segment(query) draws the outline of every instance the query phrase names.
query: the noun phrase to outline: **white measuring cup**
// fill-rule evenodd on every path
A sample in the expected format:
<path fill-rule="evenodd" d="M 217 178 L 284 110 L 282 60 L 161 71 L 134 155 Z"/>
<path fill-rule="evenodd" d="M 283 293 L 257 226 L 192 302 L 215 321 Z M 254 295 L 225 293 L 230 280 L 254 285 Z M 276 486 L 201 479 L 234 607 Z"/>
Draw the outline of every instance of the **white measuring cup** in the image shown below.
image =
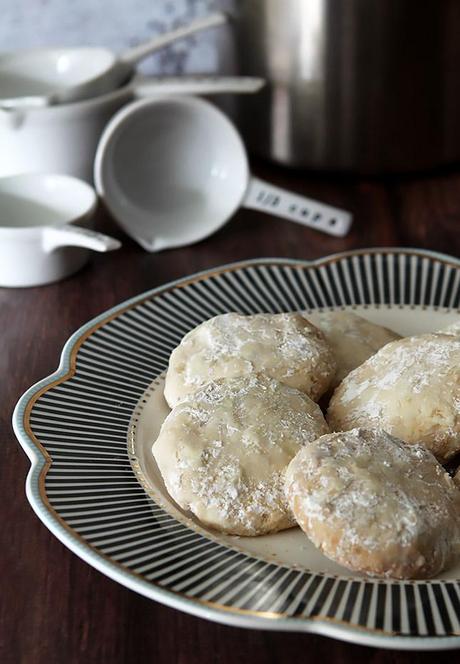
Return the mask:
<path fill-rule="evenodd" d="M 104 252 L 117 249 L 122 245 L 118 240 L 92 230 L 94 212 L 97 204 L 96 192 L 85 182 L 69 176 L 49 174 L 22 174 L 0 178 L 0 286 L 13 287 L 35 286 L 57 281 L 75 272 L 88 260 L 89 250 Z"/>
<path fill-rule="evenodd" d="M 202 18 L 197 19 L 186 25 L 151 39 L 118 55 L 107 49 L 101 48 L 41 48 L 0 54 L 0 108 L 12 110 L 34 108 L 90 99 L 112 91 L 124 84 L 133 74 L 135 65 L 145 57 L 180 39 L 226 22 L 226 15 L 219 12 Z"/>
<path fill-rule="evenodd" d="M 284 190 L 250 175 L 246 152 L 239 134 L 228 118 L 212 104 L 199 98 L 163 97 L 137 101 L 120 110 L 108 124 L 98 145 L 95 162 L 95 186 L 112 215 L 122 228 L 146 250 L 155 251 L 195 243 L 212 234 L 225 224 L 241 205 L 266 212 L 335 236 L 345 236 L 351 224 L 351 213 Z"/>

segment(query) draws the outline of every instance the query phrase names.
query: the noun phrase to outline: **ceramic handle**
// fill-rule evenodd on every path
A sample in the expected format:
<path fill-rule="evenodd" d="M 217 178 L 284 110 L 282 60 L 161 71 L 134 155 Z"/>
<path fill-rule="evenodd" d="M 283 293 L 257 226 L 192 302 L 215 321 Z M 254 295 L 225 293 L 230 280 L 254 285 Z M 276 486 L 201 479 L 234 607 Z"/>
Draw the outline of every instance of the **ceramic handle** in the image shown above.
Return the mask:
<path fill-rule="evenodd" d="M 120 55 L 120 59 L 126 64 L 132 66 L 145 57 L 154 52 L 178 40 L 186 37 L 200 31 L 223 24 L 227 22 L 227 18 L 225 14 L 218 12 L 216 13 L 196 20 L 186 25 L 156 37 L 138 46 L 124 52 Z"/>
<path fill-rule="evenodd" d="M 264 79 L 256 77 L 220 76 L 187 76 L 183 77 L 165 77 L 152 79 L 147 77 L 139 77 L 133 82 L 132 87 L 137 97 L 145 97 L 153 95 L 184 94 L 208 94 L 231 93 L 249 94 L 257 92 L 263 87 L 265 83 Z"/>
<path fill-rule="evenodd" d="M 121 241 L 104 234 L 69 224 L 64 226 L 55 228 L 51 227 L 45 229 L 43 236 L 43 249 L 47 252 L 51 252 L 62 247 L 81 247 L 101 252 L 105 252 L 117 249 L 121 247 Z"/>
<path fill-rule="evenodd" d="M 266 212 L 335 236 L 346 236 L 352 222 L 352 215 L 348 212 L 290 192 L 277 187 L 256 178 L 252 177 L 244 200 L 242 204 L 246 207 Z"/>

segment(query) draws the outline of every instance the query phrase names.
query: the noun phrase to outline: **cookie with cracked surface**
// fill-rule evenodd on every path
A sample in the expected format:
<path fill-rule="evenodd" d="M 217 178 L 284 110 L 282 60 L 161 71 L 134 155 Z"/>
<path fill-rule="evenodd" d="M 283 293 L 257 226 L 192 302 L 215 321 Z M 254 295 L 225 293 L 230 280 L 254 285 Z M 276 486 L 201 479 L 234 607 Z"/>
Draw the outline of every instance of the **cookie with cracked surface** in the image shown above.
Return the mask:
<path fill-rule="evenodd" d="M 222 378 L 230 378 L 257 373 L 263 373 L 285 384 L 303 391 L 315 401 L 328 389 L 335 372 L 336 364 L 332 352 L 320 331 L 298 313 L 242 315 L 235 313 L 227 313 L 207 320 L 188 333 L 171 355 L 165 383 L 165 398 L 171 408 L 187 395 L 194 392 L 208 382 Z"/>
<path fill-rule="evenodd" d="M 450 477 L 427 449 L 420 445 L 409 445 L 381 430 L 354 429 L 350 431 L 328 434 L 302 448 L 288 466 L 286 474 L 286 497 L 297 522 L 313 542 L 326 556 L 352 570 L 372 575 L 400 578 L 430 578 L 444 569 L 459 551 L 459 522 L 460 492 Z"/>
<path fill-rule="evenodd" d="M 284 476 L 287 465 L 302 446 L 312 441 L 329 430 L 318 405 L 302 392 L 265 376 L 249 376 L 211 382 L 180 402 L 166 418 L 152 450 L 169 494 L 185 510 L 189 510 L 203 523 L 222 532 L 237 535 L 260 535 L 291 527 L 295 524 L 284 497 Z"/>
<path fill-rule="evenodd" d="M 408 443 L 423 443 L 442 463 L 460 451 L 460 337 L 440 334 L 427 334 L 403 339 L 388 344 L 348 375 L 336 389 L 329 404 L 327 419 L 332 431 L 348 430 L 357 427 L 373 428 L 380 427 Z"/>

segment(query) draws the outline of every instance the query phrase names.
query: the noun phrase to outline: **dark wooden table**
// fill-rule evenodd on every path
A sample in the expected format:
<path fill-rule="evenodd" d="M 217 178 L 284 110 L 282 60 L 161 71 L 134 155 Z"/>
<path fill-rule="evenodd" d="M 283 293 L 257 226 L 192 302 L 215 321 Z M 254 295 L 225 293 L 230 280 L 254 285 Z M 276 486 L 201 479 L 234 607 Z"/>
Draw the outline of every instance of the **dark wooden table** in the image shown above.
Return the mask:
<path fill-rule="evenodd" d="M 223 626 L 192 617 L 146 599 L 113 582 L 72 554 L 42 525 L 25 500 L 24 483 L 29 464 L 13 434 L 10 422 L 12 410 L 18 398 L 30 385 L 55 370 L 61 349 L 68 336 L 87 320 L 127 298 L 177 277 L 227 262 L 258 256 L 283 256 L 308 259 L 353 248 L 376 246 L 402 246 L 421 247 L 457 255 L 460 250 L 460 168 L 422 176 L 380 180 L 311 176 L 256 163 L 255 173 L 296 191 L 354 211 L 355 220 L 352 232 L 345 239 L 336 239 L 285 221 L 250 211 L 240 211 L 224 229 L 196 246 L 150 255 L 126 238 L 105 215 L 100 215 L 99 228 L 119 237 L 125 242 L 121 250 L 108 255 L 98 255 L 78 274 L 60 283 L 35 289 L 0 289 L 1 444 L 0 485 L 1 544 L 0 549 L 0 663 L 5 664 L 115 664 L 127 662 L 182 664 L 288 662 L 404 662 L 451 661 L 453 653 L 409 653 L 375 650 L 314 635 L 265 632 Z"/>

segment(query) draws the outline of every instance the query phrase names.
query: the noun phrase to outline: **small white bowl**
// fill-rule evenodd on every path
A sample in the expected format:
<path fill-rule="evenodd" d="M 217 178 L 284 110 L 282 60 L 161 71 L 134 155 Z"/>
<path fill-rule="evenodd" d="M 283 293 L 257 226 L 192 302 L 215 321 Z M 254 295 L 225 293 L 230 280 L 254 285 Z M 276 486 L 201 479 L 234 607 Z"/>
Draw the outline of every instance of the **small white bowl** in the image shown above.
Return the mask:
<path fill-rule="evenodd" d="M 108 124 L 99 143 L 95 161 L 95 184 L 97 191 L 120 226 L 146 250 L 155 251 L 192 244 L 208 236 L 222 226 L 239 206 L 246 190 L 249 170 L 243 143 L 228 119 L 211 104 L 194 97 L 159 97 L 155 99 L 138 101 L 125 107 Z"/>
<path fill-rule="evenodd" d="M 45 174 L 25 174 L 0 178 L 0 286 L 14 287 L 35 286 L 53 282 L 72 274 L 84 265 L 89 255 L 88 250 L 107 251 L 120 247 L 119 241 L 88 229 L 72 225 L 77 221 L 91 227 L 93 214 L 97 205 L 96 193 L 88 184 L 70 176 Z"/>

